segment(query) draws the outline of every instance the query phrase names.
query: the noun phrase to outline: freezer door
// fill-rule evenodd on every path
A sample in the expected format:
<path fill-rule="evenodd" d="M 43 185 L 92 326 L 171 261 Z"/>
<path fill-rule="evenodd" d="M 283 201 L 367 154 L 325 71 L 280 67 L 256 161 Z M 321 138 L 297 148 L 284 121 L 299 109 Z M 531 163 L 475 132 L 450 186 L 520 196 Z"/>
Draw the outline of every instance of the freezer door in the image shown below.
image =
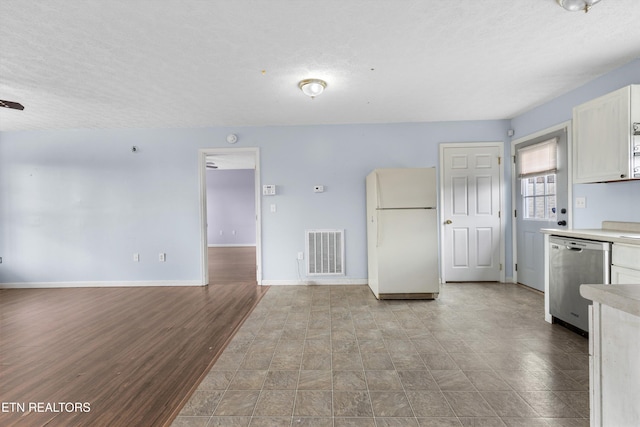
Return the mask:
<path fill-rule="evenodd" d="M 438 243 L 435 209 L 401 209 L 397 210 L 378 210 L 377 254 L 378 292 L 382 294 L 406 293 L 410 294 L 439 292 Z"/>
<path fill-rule="evenodd" d="M 437 199 L 436 180 L 436 172 L 435 168 L 389 168 L 387 169 L 376 169 L 373 173 L 375 177 L 377 208 L 381 209 L 398 208 L 427 207 L 435 207 Z"/>

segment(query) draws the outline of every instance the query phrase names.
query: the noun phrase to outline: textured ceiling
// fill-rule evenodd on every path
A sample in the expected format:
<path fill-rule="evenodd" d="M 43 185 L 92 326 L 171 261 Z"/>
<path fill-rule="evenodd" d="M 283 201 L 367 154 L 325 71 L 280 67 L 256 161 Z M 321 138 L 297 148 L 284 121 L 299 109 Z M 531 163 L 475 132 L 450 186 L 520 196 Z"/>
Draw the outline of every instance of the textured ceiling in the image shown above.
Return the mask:
<path fill-rule="evenodd" d="M 588 14 L 564 12 L 553 0 L 326 0 L 322 1 L 302 0 L 1 0 L 0 5 L 0 99 L 22 102 L 25 111 L 0 109 L 0 130 L 80 128 L 142 128 L 404 122 L 497 119 L 511 118 L 639 57 L 640 53 L 640 0 L 602 0 Z M 296 84 L 303 78 L 323 78 L 329 83 L 325 94 L 313 100 L 303 96 Z"/>

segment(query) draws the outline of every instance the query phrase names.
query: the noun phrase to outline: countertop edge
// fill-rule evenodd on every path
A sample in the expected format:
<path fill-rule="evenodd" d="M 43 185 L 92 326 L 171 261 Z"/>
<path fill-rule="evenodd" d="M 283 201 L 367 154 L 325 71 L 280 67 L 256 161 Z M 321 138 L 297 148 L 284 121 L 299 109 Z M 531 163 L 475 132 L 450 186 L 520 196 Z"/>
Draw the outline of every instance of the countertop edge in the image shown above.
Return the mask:
<path fill-rule="evenodd" d="M 580 286 L 580 293 L 584 298 L 600 303 L 636 316 L 640 316 L 640 284 L 634 285 L 613 285 L 591 284 L 584 284 Z"/>
<path fill-rule="evenodd" d="M 542 228 L 539 232 L 546 234 L 574 238 L 578 238 L 601 241 L 615 243 L 622 243 L 632 245 L 640 246 L 640 238 L 620 237 L 626 234 L 633 235 L 637 233 L 631 233 L 619 230 L 585 229 L 574 229 L 570 230 L 566 229 L 556 229 Z"/>

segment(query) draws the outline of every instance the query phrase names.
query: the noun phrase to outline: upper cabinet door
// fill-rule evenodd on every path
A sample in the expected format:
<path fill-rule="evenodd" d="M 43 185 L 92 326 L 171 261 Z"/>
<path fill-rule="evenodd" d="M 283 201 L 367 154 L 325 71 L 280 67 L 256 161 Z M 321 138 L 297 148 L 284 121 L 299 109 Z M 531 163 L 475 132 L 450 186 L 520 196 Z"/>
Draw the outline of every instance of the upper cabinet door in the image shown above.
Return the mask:
<path fill-rule="evenodd" d="M 574 183 L 582 183 L 616 181 L 633 179 L 634 153 L 633 121 L 640 121 L 637 116 L 640 112 L 638 92 L 640 92 L 640 85 L 631 85 L 623 88 L 573 108 L 573 125 L 574 129 L 573 154 L 573 175 Z"/>

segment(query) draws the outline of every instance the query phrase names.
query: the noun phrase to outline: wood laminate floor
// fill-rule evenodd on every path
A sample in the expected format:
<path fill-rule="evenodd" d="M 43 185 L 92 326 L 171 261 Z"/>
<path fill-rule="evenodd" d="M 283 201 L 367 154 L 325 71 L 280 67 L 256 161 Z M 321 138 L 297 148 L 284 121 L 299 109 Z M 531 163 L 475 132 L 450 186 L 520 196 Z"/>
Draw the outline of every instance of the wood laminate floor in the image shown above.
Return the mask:
<path fill-rule="evenodd" d="M 208 248 L 209 279 L 211 283 L 222 285 L 238 283 L 256 283 L 256 246 L 251 247 L 212 247 Z"/>
<path fill-rule="evenodd" d="M 228 282 L 201 287 L 24 289 L 0 290 L 0 426 L 159 426 L 169 424 L 188 399 L 234 333 L 268 289 L 255 284 L 255 267 L 252 281 L 234 280 L 225 272 Z"/>

